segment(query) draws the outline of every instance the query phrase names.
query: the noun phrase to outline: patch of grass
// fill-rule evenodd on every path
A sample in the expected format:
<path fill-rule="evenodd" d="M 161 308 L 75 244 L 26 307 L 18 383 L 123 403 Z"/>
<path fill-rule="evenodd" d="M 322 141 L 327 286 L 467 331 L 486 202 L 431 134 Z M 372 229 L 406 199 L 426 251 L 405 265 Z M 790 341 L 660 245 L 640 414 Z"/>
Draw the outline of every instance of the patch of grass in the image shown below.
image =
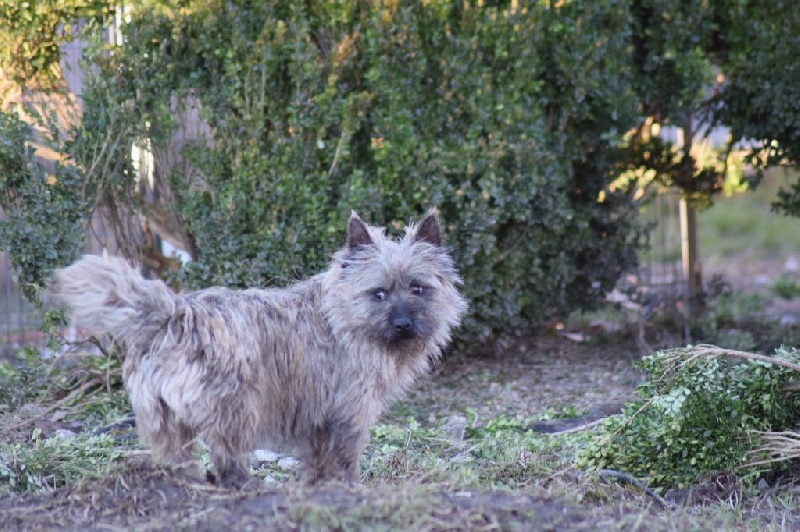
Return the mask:
<path fill-rule="evenodd" d="M 479 426 L 466 425 L 463 439 L 455 439 L 445 430 L 446 426 L 424 427 L 411 417 L 406 423 L 380 424 L 374 428 L 362 464 L 366 481 L 370 483 L 447 482 L 451 487 L 465 488 L 477 486 L 512 489 L 529 483 L 535 478 L 549 475 L 555 471 L 570 466 L 576 452 L 576 438 L 552 438 L 536 433 L 529 428 L 530 420 L 515 418 L 502 414 Z"/>
<path fill-rule="evenodd" d="M 572 405 L 570 405 L 557 409 L 549 408 L 537 416 L 537 420 L 543 421 L 557 419 L 567 419 L 580 417 L 587 412 Z"/>
<path fill-rule="evenodd" d="M 786 276 L 781 276 L 774 280 L 770 286 L 770 293 L 785 300 L 791 300 L 800 296 L 800 284 L 794 280 Z"/>
<path fill-rule="evenodd" d="M 777 197 L 777 190 L 794 175 L 790 170 L 774 169 L 767 172 L 761 185 L 754 190 L 716 199 L 712 207 L 699 213 L 698 218 L 698 244 L 703 256 L 721 259 L 744 256 L 760 259 L 795 254 L 800 250 L 800 219 L 782 215 L 771 211 L 770 205 Z"/>
<path fill-rule="evenodd" d="M 772 522 L 781 524 L 782 513 L 795 501 L 790 497 L 776 501 L 771 514 L 750 516 L 744 512 L 756 503 L 716 501 L 671 512 L 661 511 L 638 489 L 574 469 L 577 453 L 591 444 L 596 432 L 586 431 L 557 436 L 539 434 L 529 429 L 534 420 L 579 416 L 583 409 L 570 405 L 527 411 L 528 415 L 488 414 L 478 406 L 498 392 L 490 386 L 496 381 L 514 383 L 513 375 L 524 371 L 539 374 L 542 365 L 518 366 L 503 372 L 501 380 L 486 366 L 478 370 L 471 361 L 469 379 L 453 378 L 459 371 L 430 382 L 375 428 L 362 460 L 363 483 L 353 487 L 337 485 L 302 486 L 294 472 L 269 463 L 255 473 L 271 481 L 249 491 L 234 492 L 178 477 L 168 470 L 127 458 L 109 436 L 44 439 L 39 431 L 25 444 L 0 443 L 0 514 L 0 522 L 23 523 L 32 528 L 98 528 L 145 529 L 154 528 L 247 529 L 251 528 L 416 530 L 467 529 L 594 529 L 627 530 L 645 527 L 655 530 L 756 528 L 769 531 Z M 93 387 L 69 400 L 69 417 L 86 420 L 90 428 L 126 405 L 122 390 Z M 38 396 L 53 402 L 65 399 L 63 387 L 89 382 L 101 375 L 118 371 L 112 362 L 96 358 L 44 379 L 45 391 Z M 445 411 L 435 399 L 443 391 L 459 407 Z M 200 462 L 209 467 L 207 452 L 200 452 Z M 460 415 L 462 424 L 454 429 L 454 414 Z M 45 499 L 30 492 L 52 491 Z M 51 491 L 66 484 L 67 490 Z"/>

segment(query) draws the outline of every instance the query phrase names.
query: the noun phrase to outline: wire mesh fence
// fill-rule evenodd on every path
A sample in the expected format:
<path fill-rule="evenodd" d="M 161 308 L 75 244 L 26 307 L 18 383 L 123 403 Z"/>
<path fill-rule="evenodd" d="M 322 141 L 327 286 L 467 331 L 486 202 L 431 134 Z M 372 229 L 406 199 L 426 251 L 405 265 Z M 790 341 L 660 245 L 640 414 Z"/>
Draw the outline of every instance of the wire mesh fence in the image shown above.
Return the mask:
<path fill-rule="evenodd" d="M 640 264 L 637 282 L 646 290 L 663 292 L 678 295 L 685 292 L 686 281 L 683 270 L 682 259 L 682 235 L 680 217 L 680 194 L 677 190 L 667 189 L 659 192 L 640 212 L 641 221 L 651 227 L 649 235 L 649 244 L 646 250 L 640 253 Z"/>

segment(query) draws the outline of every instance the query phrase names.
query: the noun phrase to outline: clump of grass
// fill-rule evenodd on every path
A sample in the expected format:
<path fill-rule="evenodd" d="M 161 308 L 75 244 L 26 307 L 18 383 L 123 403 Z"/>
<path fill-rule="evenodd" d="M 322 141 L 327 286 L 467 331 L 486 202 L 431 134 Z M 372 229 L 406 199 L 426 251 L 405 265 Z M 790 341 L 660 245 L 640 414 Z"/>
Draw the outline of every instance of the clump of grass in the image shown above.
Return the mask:
<path fill-rule="evenodd" d="M 770 292 L 776 296 L 786 300 L 790 300 L 794 299 L 800 295 L 800 284 L 793 280 L 785 276 L 781 276 L 774 280 L 770 286 Z"/>
<path fill-rule="evenodd" d="M 570 466 L 577 447 L 575 438 L 550 438 L 530 430 L 531 420 L 501 414 L 478 426 L 474 425 L 475 417 L 467 421 L 463 439 L 455 439 L 444 430 L 444 426 L 423 427 L 412 417 L 404 423 L 380 424 L 373 428 L 371 439 L 362 462 L 366 480 L 371 483 L 432 482 L 446 482 L 452 487 L 491 486 L 495 488 L 514 488 L 529 482 L 534 478 L 551 474 L 554 470 Z"/>
<path fill-rule="evenodd" d="M 47 382 L 48 372 L 47 366 L 33 349 L 23 348 L 15 352 L 10 361 L 0 361 L 0 403 L 3 407 L 4 413 L 13 412 L 21 406 L 36 399 L 41 393 Z"/>

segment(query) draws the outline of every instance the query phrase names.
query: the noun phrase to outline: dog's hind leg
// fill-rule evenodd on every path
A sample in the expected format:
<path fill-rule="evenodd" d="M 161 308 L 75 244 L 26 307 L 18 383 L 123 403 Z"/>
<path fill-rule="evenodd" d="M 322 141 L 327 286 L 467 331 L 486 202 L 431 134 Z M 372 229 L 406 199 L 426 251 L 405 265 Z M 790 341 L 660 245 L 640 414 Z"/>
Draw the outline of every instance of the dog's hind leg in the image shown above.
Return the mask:
<path fill-rule="evenodd" d="M 139 423 L 139 416 L 137 412 L 137 421 L 142 439 L 150 444 L 153 457 L 155 461 L 175 466 L 183 470 L 190 476 L 200 478 L 200 468 L 194 458 L 194 446 L 195 432 L 187 425 L 177 420 L 175 414 L 163 400 L 159 399 L 152 418 Z"/>

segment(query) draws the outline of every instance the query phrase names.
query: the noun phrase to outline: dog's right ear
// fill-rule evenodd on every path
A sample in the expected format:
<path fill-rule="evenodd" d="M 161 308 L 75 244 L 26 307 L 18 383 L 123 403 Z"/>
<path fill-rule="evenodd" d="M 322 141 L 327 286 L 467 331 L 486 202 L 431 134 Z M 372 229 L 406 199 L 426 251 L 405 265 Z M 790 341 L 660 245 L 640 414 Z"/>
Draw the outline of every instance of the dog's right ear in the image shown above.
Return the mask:
<path fill-rule="evenodd" d="M 349 249 L 354 250 L 366 246 L 375 244 L 370 236 L 369 231 L 366 225 L 359 217 L 355 211 L 351 211 L 348 229 L 347 244 Z"/>
<path fill-rule="evenodd" d="M 440 225 L 438 215 L 438 211 L 435 207 L 430 209 L 416 227 L 416 231 L 414 237 L 414 241 L 426 242 L 438 247 L 442 245 L 442 241 Z"/>

